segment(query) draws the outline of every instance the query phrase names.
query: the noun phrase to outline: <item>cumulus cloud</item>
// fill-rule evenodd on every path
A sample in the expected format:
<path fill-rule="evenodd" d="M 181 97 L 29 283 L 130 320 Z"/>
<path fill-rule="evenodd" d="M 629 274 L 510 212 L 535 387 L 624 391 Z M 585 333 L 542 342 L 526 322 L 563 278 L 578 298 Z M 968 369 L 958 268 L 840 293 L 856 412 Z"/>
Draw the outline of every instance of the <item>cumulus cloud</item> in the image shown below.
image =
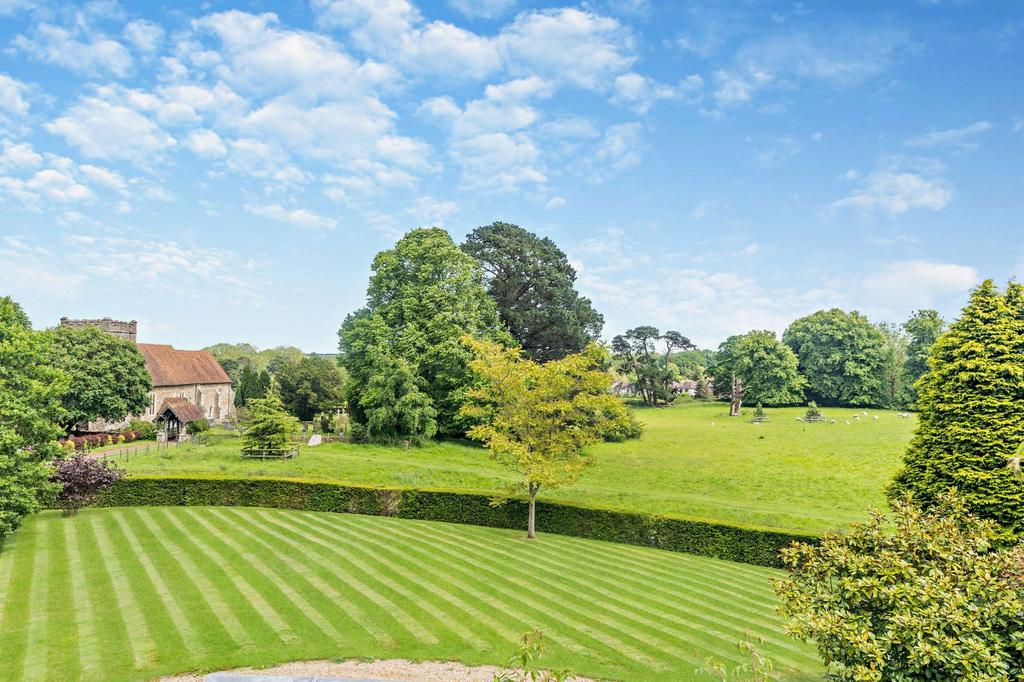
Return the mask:
<path fill-rule="evenodd" d="M 368 53 L 400 66 L 409 72 L 440 74 L 455 78 L 484 78 L 499 68 L 501 60 L 498 48 L 494 41 L 443 21 L 427 21 L 413 4 L 407 0 L 312 0 L 320 24 L 326 27 L 347 29 L 354 44 Z"/>
<path fill-rule="evenodd" d="M 185 146 L 194 153 L 200 157 L 209 159 L 216 158 L 221 158 L 227 155 L 227 148 L 220 136 L 215 132 L 211 130 L 193 130 L 187 137 L 184 142 Z"/>
<path fill-rule="evenodd" d="M 941 147 L 954 147 L 969 150 L 975 149 L 978 145 L 978 137 L 992 128 L 992 124 L 987 121 L 979 121 L 963 127 L 930 132 L 909 139 L 904 143 L 910 147 L 920 148 Z"/>
<path fill-rule="evenodd" d="M 933 305 L 947 297 L 962 294 L 973 288 L 980 280 L 977 270 L 970 266 L 921 260 L 909 260 L 889 263 L 876 272 L 865 278 L 865 288 L 883 295 L 884 299 L 901 301 L 905 305 L 922 307 Z"/>
<path fill-rule="evenodd" d="M 334 229 L 338 223 L 335 219 L 323 216 L 307 209 L 297 208 L 287 208 L 278 204 L 259 205 L 247 204 L 245 210 L 255 215 L 307 229 Z"/>
<path fill-rule="evenodd" d="M 611 101 L 615 104 L 629 108 L 639 114 L 645 114 L 658 102 L 664 100 L 676 100 L 684 97 L 691 100 L 697 99 L 703 87 L 703 79 L 698 75 L 694 74 L 684 79 L 676 87 L 660 83 L 646 76 L 634 72 L 630 72 L 617 77 L 614 82 L 614 92 Z"/>
<path fill-rule="evenodd" d="M 125 39 L 139 51 L 145 53 L 151 53 L 156 51 L 160 45 L 164 36 L 164 29 L 158 25 L 146 20 L 136 20 L 128 23 L 123 30 L 123 35 Z"/>
<path fill-rule="evenodd" d="M 107 99 L 106 94 L 101 92 L 95 95 L 83 96 L 62 115 L 45 126 L 46 130 L 65 139 L 68 144 L 78 148 L 83 155 L 94 158 L 106 158 L 138 161 L 176 146 L 176 140 L 161 128 L 157 123 L 134 107 L 120 101 Z"/>
<path fill-rule="evenodd" d="M 24 35 L 16 36 L 12 42 L 14 47 L 42 61 L 54 64 L 78 73 L 89 74 L 110 74 L 117 77 L 124 77 L 132 70 L 133 64 L 131 54 L 120 42 L 105 36 L 94 34 L 83 27 L 78 27 L 74 30 L 47 23 L 40 23 L 30 36 Z"/>
<path fill-rule="evenodd" d="M 862 177 L 853 171 L 846 174 L 849 179 L 859 179 L 857 188 L 847 196 L 832 203 L 832 210 L 853 208 L 867 212 L 877 211 L 896 216 L 915 209 L 942 210 L 953 200 L 954 192 L 949 182 L 939 175 L 940 166 L 933 163 L 916 163 L 896 157 L 881 168 Z"/>

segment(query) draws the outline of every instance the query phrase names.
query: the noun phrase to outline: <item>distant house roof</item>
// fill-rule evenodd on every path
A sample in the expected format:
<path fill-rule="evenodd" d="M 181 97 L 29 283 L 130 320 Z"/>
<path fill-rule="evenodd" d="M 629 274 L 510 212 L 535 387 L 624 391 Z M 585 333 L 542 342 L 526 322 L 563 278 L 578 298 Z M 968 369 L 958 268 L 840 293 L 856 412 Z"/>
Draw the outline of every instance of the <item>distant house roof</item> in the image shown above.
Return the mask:
<path fill-rule="evenodd" d="M 209 351 L 202 350 L 198 351 L 177 350 L 170 345 L 138 343 L 137 347 L 144 357 L 147 370 L 150 375 L 154 387 L 191 385 L 196 384 L 229 384 L 231 380 Z"/>
<path fill-rule="evenodd" d="M 189 402 L 183 398 L 167 398 L 162 404 L 156 415 L 157 420 L 165 420 L 168 414 L 172 415 L 180 422 L 184 424 L 189 423 L 204 418 L 202 410 L 197 406 Z"/>

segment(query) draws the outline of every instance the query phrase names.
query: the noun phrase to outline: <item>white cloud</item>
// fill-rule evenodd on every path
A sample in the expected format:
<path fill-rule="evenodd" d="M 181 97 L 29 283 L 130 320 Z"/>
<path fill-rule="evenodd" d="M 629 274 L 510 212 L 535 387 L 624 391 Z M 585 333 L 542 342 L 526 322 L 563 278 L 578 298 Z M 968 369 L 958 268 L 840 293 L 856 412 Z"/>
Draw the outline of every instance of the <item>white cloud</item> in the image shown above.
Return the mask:
<path fill-rule="evenodd" d="M 601 16 L 587 9 L 562 8 L 530 12 L 519 15 L 513 23 L 503 29 L 499 37 L 507 68 L 513 75 L 537 75 L 557 82 L 566 83 L 585 89 L 603 92 L 612 88 L 615 77 L 628 71 L 635 62 L 635 38 L 631 31 L 614 18 Z"/>
<path fill-rule="evenodd" d="M 227 148 L 220 136 L 215 132 L 211 130 L 193 130 L 183 142 L 187 148 L 200 157 L 209 159 L 225 157 L 227 153 Z"/>
<path fill-rule="evenodd" d="M 130 160 L 138 162 L 176 146 L 176 140 L 159 127 L 152 119 L 124 103 L 104 99 L 105 93 L 101 91 L 97 95 L 80 97 L 78 101 L 60 117 L 45 125 L 46 130 L 61 137 L 88 157 Z"/>
<path fill-rule="evenodd" d="M 133 63 L 129 51 L 119 42 L 110 38 L 94 34 L 83 27 L 79 27 L 74 31 L 48 23 L 41 23 L 35 29 L 31 38 L 22 34 L 14 38 L 12 45 L 36 58 L 62 67 L 78 73 L 91 74 L 108 73 L 118 77 L 125 77 L 132 69 Z M 84 31 L 89 33 L 84 40 L 78 40 L 78 34 Z"/>
<path fill-rule="evenodd" d="M 664 100 L 676 100 L 685 96 L 689 99 L 694 99 L 700 92 L 703 87 L 703 79 L 698 75 L 692 75 L 681 81 L 678 87 L 660 83 L 648 77 L 634 72 L 630 72 L 617 77 L 614 82 L 614 92 L 611 101 L 615 104 L 629 108 L 640 115 L 645 114 L 658 102 Z"/>
<path fill-rule="evenodd" d="M 903 159 L 895 158 L 881 168 L 862 177 L 857 188 L 850 195 L 831 204 L 833 210 L 851 208 L 867 212 L 878 211 L 896 216 L 914 209 L 943 210 L 953 199 L 952 185 L 938 174 L 942 167 L 933 163 L 914 163 Z M 848 172 L 846 177 L 855 178 L 860 175 Z"/>
<path fill-rule="evenodd" d="M 482 134 L 453 144 L 450 154 L 462 167 L 462 185 L 469 190 L 486 190 L 500 192 L 516 191 L 524 185 L 543 185 L 548 179 L 542 166 L 540 149 L 526 133 L 513 133 L 494 132 Z"/>
<path fill-rule="evenodd" d="M 500 54 L 494 41 L 443 21 L 428 22 L 409 0 L 312 0 L 320 24 L 329 27 L 347 29 L 354 44 L 367 52 L 414 73 L 438 74 L 454 78 L 483 78 L 497 70 L 501 63 Z"/>
<path fill-rule="evenodd" d="M 122 193 L 126 192 L 128 188 L 128 184 L 122 175 L 116 171 L 90 164 L 82 164 L 78 169 L 82 176 L 88 181 L 97 185 L 101 185 Z"/>
<path fill-rule="evenodd" d="M 641 124 L 637 123 L 624 123 L 610 126 L 606 129 L 599 143 L 593 156 L 591 173 L 589 179 L 593 182 L 603 182 L 617 171 L 627 170 L 640 164 L 643 152 L 646 146 L 643 140 Z"/>
<path fill-rule="evenodd" d="M 494 18 L 502 15 L 508 12 L 517 4 L 517 0 L 448 0 L 448 5 L 469 18 Z"/>
<path fill-rule="evenodd" d="M 135 20 L 128 23 L 123 30 L 123 37 L 138 50 L 144 53 L 151 53 L 156 51 L 162 42 L 164 35 L 164 31 L 162 27 L 149 21 L 143 20 Z"/>
<path fill-rule="evenodd" d="M 413 204 L 407 211 L 421 226 L 444 226 L 446 220 L 458 211 L 458 205 L 452 201 L 439 201 L 430 196 L 421 196 L 415 200 Z"/>
<path fill-rule="evenodd" d="M 907 140 L 905 144 L 910 147 L 925 148 L 944 146 L 956 147 L 967 150 L 973 150 L 978 146 L 977 137 L 992 128 L 992 124 L 987 121 L 979 121 L 964 127 L 926 133 Z"/>
<path fill-rule="evenodd" d="M 865 287 L 879 294 L 886 300 L 899 300 L 903 305 L 920 307 L 934 305 L 946 297 L 962 294 L 973 288 L 980 280 L 977 270 L 969 266 L 920 260 L 890 262 L 875 273 L 865 278 Z"/>
<path fill-rule="evenodd" d="M 34 168 L 42 163 L 43 157 L 34 150 L 31 144 L 27 143 L 15 143 L 9 140 L 5 139 L 0 142 L 0 170 L 11 170 L 25 168 Z"/>
<path fill-rule="evenodd" d="M 86 186 L 78 181 L 70 171 L 54 168 L 48 168 L 36 172 L 25 180 L 12 177 L 0 177 L 0 190 L 30 206 L 36 205 L 41 199 L 63 203 L 83 201 L 94 198 L 93 192 Z"/>
<path fill-rule="evenodd" d="M 309 229 L 334 229 L 338 223 L 335 219 L 326 217 L 307 209 L 286 208 L 279 204 L 259 205 L 246 204 L 245 210 L 255 215 Z"/>
<path fill-rule="evenodd" d="M 545 208 L 549 209 L 555 209 L 560 208 L 566 205 L 566 201 L 563 197 L 559 196 L 554 196 L 548 200 L 545 204 Z"/>

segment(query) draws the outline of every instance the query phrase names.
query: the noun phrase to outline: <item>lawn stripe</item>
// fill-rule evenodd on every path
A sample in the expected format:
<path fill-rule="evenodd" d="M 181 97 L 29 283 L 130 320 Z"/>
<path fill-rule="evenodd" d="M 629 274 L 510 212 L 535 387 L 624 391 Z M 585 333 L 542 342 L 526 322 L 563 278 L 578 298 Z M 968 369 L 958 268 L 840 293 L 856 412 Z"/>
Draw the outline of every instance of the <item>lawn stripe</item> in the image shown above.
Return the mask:
<path fill-rule="evenodd" d="M 376 547 L 378 552 L 382 551 L 401 558 L 415 559 L 417 568 L 427 570 L 435 579 L 452 585 L 457 591 L 474 597 L 481 603 L 489 603 L 490 608 L 508 619 L 518 620 L 520 626 L 518 634 L 537 628 L 537 614 L 530 616 L 523 610 L 513 605 L 514 601 L 498 599 L 494 594 L 488 594 L 474 587 L 470 583 L 482 583 L 481 579 L 452 562 L 446 562 L 442 565 L 437 565 L 438 553 L 433 546 L 424 551 L 419 551 L 407 544 L 401 547 L 401 553 L 389 543 L 394 540 L 393 535 L 386 535 L 370 526 L 360 528 L 349 535 L 339 523 L 327 523 L 327 519 L 335 520 L 334 516 L 318 515 L 324 518 L 308 514 L 297 514 L 293 521 L 323 537 L 336 540 L 341 539 L 347 542 L 350 548 L 355 542 L 365 542 Z M 571 638 L 553 635 L 549 638 L 572 652 L 593 657 L 602 655 L 597 651 L 590 649 Z M 454 577 L 458 573 L 471 582 L 467 582 Z M 494 583 L 485 583 L 487 589 L 494 589 Z M 383 542 L 373 541 L 374 536 L 383 538 Z M 518 640 L 519 636 L 513 636 L 513 640 Z M 318 525 L 322 520 L 326 525 Z"/>
<path fill-rule="evenodd" d="M 113 597 L 122 622 L 128 635 L 128 646 L 131 651 L 134 666 L 136 670 L 144 669 L 153 663 L 157 656 L 157 647 L 151 634 L 137 596 L 133 594 L 132 588 L 118 554 L 115 551 L 104 521 L 109 520 L 108 516 L 93 515 L 90 519 L 89 525 L 96 543 L 100 551 L 100 559 L 113 587 Z"/>
<path fill-rule="evenodd" d="M 581 593 L 591 593 L 608 610 L 618 614 L 625 619 L 636 620 L 636 606 L 660 600 L 651 598 L 658 592 L 645 590 L 634 582 L 610 581 L 599 578 L 602 562 L 593 556 L 564 554 L 556 560 L 546 559 L 542 542 L 532 543 L 529 549 L 516 553 L 501 547 L 488 547 L 448 526 L 433 529 L 440 535 L 507 557 L 517 563 L 528 562 L 538 572 L 566 582 Z M 667 629 L 664 624 L 651 621 L 666 621 L 689 632 L 716 638 L 728 649 L 740 641 L 745 630 L 753 631 L 780 648 L 789 650 L 802 657 L 807 655 L 796 644 L 776 635 L 777 630 L 764 623 L 763 612 L 761 621 L 715 616 L 719 612 L 715 605 L 707 602 L 698 594 L 684 594 L 677 591 L 675 595 L 679 601 L 672 603 L 665 601 L 644 612 L 645 617 L 641 622 L 661 634 L 691 645 L 696 643 L 692 637 Z M 798 663 L 787 656 L 777 654 L 776 658 L 793 667 L 799 667 Z M 584 572 L 574 569 L 573 565 L 586 565 L 588 570 Z M 736 651 L 735 662 L 742 662 L 744 656 Z M 626 590 L 626 594 L 617 593 L 615 589 Z"/>
<path fill-rule="evenodd" d="M 31 558 L 31 553 L 23 551 L 15 552 L 16 539 L 19 535 L 24 536 L 27 532 L 23 530 L 8 535 L 0 539 L 2 550 L 0 554 L 0 661 L 11 661 L 15 659 L 13 653 L 15 638 L 12 631 L 11 622 L 18 622 L 9 614 L 15 611 L 18 603 L 28 603 L 23 595 L 25 591 L 16 589 L 16 579 L 20 578 L 21 574 L 15 571 L 15 565 L 21 557 Z"/>
<path fill-rule="evenodd" d="M 81 662 L 78 653 L 79 632 L 74 619 L 71 615 L 75 613 L 76 606 L 70 584 L 68 545 L 64 529 L 68 524 L 66 519 L 59 523 L 46 523 L 53 526 L 48 534 L 49 540 L 49 553 L 48 600 L 44 606 L 50 617 L 44 637 L 46 648 L 47 669 L 50 679 L 78 679 L 81 675 Z M 43 604 L 35 607 L 42 608 Z"/>
<path fill-rule="evenodd" d="M 416 595 L 407 591 L 402 592 L 402 587 L 395 591 L 395 583 L 382 575 L 370 565 L 348 554 L 337 553 L 336 557 L 339 561 L 350 563 L 355 569 L 345 577 L 344 574 L 339 574 L 339 578 L 352 585 L 355 589 L 371 598 L 380 609 L 389 614 L 402 629 L 419 641 L 434 644 L 439 643 L 437 637 L 420 623 L 418 619 L 397 603 L 377 590 L 356 578 L 355 574 L 372 580 L 393 592 L 416 603 L 418 599 Z M 317 556 L 301 544 L 289 539 L 287 534 L 274 534 L 303 554 L 315 560 Z"/>
<path fill-rule="evenodd" d="M 314 600 L 323 599 L 326 595 L 312 587 L 306 579 L 289 565 L 290 558 L 277 547 L 269 544 L 267 558 L 273 565 L 263 560 L 257 552 L 257 548 L 236 538 L 238 534 L 243 532 L 242 526 L 228 519 L 218 518 L 210 514 L 199 515 L 194 509 L 186 509 L 185 513 L 223 544 L 257 572 L 253 579 L 263 584 L 261 593 L 268 602 L 272 600 L 279 605 L 279 610 L 299 639 L 308 639 L 300 633 L 312 633 L 313 637 L 326 639 L 336 644 L 344 638 L 334 625 L 324 617 L 310 599 L 294 586 L 304 583 L 304 590 L 315 592 Z M 227 532 L 217 524 L 217 520 L 227 524 Z"/>
<path fill-rule="evenodd" d="M 433 583 L 416 578 L 408 565 L 404 568 L 376 553 L 365 553 L 372 561 L 387 566 L 393 576 L 415 585 L 417 589 L 430 593 L 455 610 L 460 610 L 511 642 L 515 642 L 519 635 L 451 593 L 443 590 Z M 395 582 L 400 591 L 394 590 L 418 605 L 442 626 L 473 647 L 480 649 L 488 645 L 469 628 L 463 625 L 461 619 L 450 612 L 439 608 L 429 602 L 419 593 Z M 264 512 L 257 512 L 267 517 L 268 522 L 288 530 L 315 545 L 327 549 L 327 545 L 289 522 L 293 518 L 271 518 Z M 365 539 L 353 539 L 356 541 L 345 546 L 348 552 L 356 551 L 365 552 L 367 550 L 355 549 Z M 418 571 L 426 566 L 421 564 L 413 566 L 413 570 Z M 337 551 L 331 552 L 337 556 Z"/>
<path fill-rule="evenodd" d="M 168 586 L 162 574 L 157 569 L 147 551 L 137 551 L 144 546 L 136 533 L 125 520 L 123 511 L 119 510 L 111 514 L 129 546 L 138 550 L 129 553 L 136 558 L 179 635 L 186 649 L 195 657 L 205 649 L 195 628 L 176 599 L 173 591 Z"/>
<path fill-rule="evenodd" d="M 26 645 L 22 667 L 22 674 L 25 680 L 37 680 L 46 678 L 46 634 L 48 622 L 49 610 L 41 605 L 48 603 L 50 551 L 47 541 L 52 524 L 44 522 L 33 524 L 36 545 L 30 585 L 28 591 L 30 608 L 25 626 L 26 632 Z"/>
<path fill-rule="evenodd" d="M 274 631 L 282 641 L 293 641 L 299 638 L 280 611 L 281 606 L 276 607 L 271 604 L 264 595 L 243 572 L 238 571 L 230 574 L 234 584 L 248 602 L 252 605 L 262 618 Z M 182 520 L 165 508 L 163 512 L 167 519 L 183 533 L 188 535 L 192 541 L 215 565 L 234 566 L 232 559 L 201 536 L 205 536 L 216 541 L 208 531 L 205 523 L 198 519 L 193 518 L 189 520 L 196 522 L 187 528 Z M 185 511 L 191 511 L 186 508 L 179 511 L 183 516 Z"/>
<path fill-rule="evenodd" d="M 551 638 L 567 637 L 566 628 L 577 635 L 569 641 L 578 643 L 582 637 L 596 643 L 598 647 L 618 656 L 624 653 L 635 661 L 642 661 L 644 665 L 654 669 L 667 669 L 666 665 L 650 657 L 638 649 L 609 634 L 603 629 L 604 623 L 597 621 L 595 616 L 584 614 L 577 619 L 568 619 L 565 614 L 573 610 L 561 602 L 549 603 L 532 598 L 532 589 L 516 589 L 508 585 L 507 576 L 499 570 L 488 571 L 493 577 L 486 583 L 488 591 L 500 593 L 508 602 L 521 604 L 526 610 L 538 614 L 558 613 L 557 628 Z M 429 543 L 425 543 L 426 554 L 436 561 L 441 557 L 450 557 L 445 568 L 450 572 L 460 572 L 462 563 L 471 563 L 463 556 L 446 552 L 437 546 Z M 353 523 L 360 524 L 361 520 L 341 515 L 330 519 L 337 524 L 347 527 L 357 537 L 363 533 L 375 533 L 372 527 L 352 527 Z M 383 536 L 390 540 L 394 540 L 394 534 Z M 485 595 L 484 599 L 495 599 Z M 408 545 L 402 549 L 408 551 Z"/>
<path fill-rule="evenodd" d="M 654 649 L 693 665 L 700 665 L 701 659 L 693 653 L 693 648 L 703 648 L 708 644 L 700 638 L 695 638 L 682 633 L 666 632 L 656 626 L 639 618 L 635 612 L 606 603 L 585 601 L 618 615 L 617 619 L 609 619 L 602 623 L 606 636 L 617 638 L 622 645 L 628 646 L 621 640 L 629 639 L 638 644 L 640 651 Z M 569 585 L 584 588 L 584 584 L 569 579 L 563 574 L 544 571 L 553 577 L 555 581 L 530 580 L 506 574 L 506 581 L 524 590 L 529 590 L 543 597 L 561 613 L 573 612 L 580 618 L 588 617 L 587 612 L 578 610 L 575 605 L 582 601 Z M 437 538 L 414 525 L 401 528 L 404 536 L 412 534 L 427 542 L 435 542 L 452 547 L 454 552 L 466 548 L 460 542 L 446 539 L 442 531 Z M 491 564 L 499 567 L 505 564 L 492 555 L 500 549 L 484 547 L 487 554 L 483 557 L 477 554 L 461 559 L 482 569 Z M 744 660 L 740 654 L 729 651 L 729 657 L 739 664 Z M 690 649 L 684 649 L 671 642 L 684 642 Z M 525 562 L 533 568 L 537 569 L 527 557 Z M 432 527 L 431 533 L 441 529 Z"/>
<path fill-rule="evenodd" d="M 193 552 L 184 544 L 190 540 L 163 520 L 165 526 L 161 528 L 161 520 L 152 509 L 132 509 L 148 532 L 160 539 L 163 548 L 182 570 L 190 585 L 191 591 L 202 598 L 201 603 L 207 604 L 221 627 L 235 646 L 241 649 L 250 649 L 256 646 L 253 636 L 244 623 L 248 623 L 250 628 L 255 628 L 257 636 L 261 632 L 276 640 L 276 635 L 269 626 L 244 599 L 244 595 L 236 589 L 230 576 L 209 562 L 201 568 L 194 560 L 195 555 L 202 555 L 202 551 L 192 544 Z M 217 576 L 221 580 L 214 582 L 210 574 Z M 265 627 L 258 628 L 259 623 Z"/>
<path fill-rule="evenodd" d="M 12 680 L 22 679 L 28 635 L 28 629 L 25 625 L 31 614 L 31 595 L 34 572 L 32 567 L 36 559 L 35 555 L 37 540 L 36 527 L 40 522 L 36 519 L 29 519 L 17 533 L 18 537 L 18 553 L 14 555 L 12 537 L 8 536 L 5 542 L 11 542 L 11 546 L 5 544 L 5 554 L 11 550 L 11 578 L 3 606 L 4 614 L 0 642 L 0 658 Z"/>
<path fill-rule="evenodd" d="M 67 568 L 70 579 L 71 608 L 74 615 L 74 621 L 78 634 L 78 656 L 83 676 L 88 677 L 98 677 L 101 665 L 100 651 L 102 645 L 96 629 L 98 621 L 86 584 L 86 577 L 92 567 L 87 567 L 83 560 L 79 536 L 80 522 L 66 522 L 62 524 L 68 550 Z"/>
<path fill-rule="evenodd" d="M 323 615 L 322 609 L 331 608 L 334 613 L 350 620 L 349 626 L 357 631 L 361 630 L 372 638 L 376 639 L 371 632 L 362 627 L 360 623 L 343 609 L 338 607 L 338 602 L 348 602 L 340 592 L 309 568 L 290 556 L 289 552 L 279 545 L 260 538 L 253 529 L 252 519 L 233 515 L 220 509 L 214 509 L 209 512 L 216 520 L 270 551 L 279 560 L 300 580 L 304 581 L 311 590 L 316 592 L 316 603 L 311 602 L 291 588 L 287 579 L 283 580 L 282 589 L 287 588 L 293 592 L 290 596 L 294 602 L 305 604 L 304 612 L 320 630 L 328 632 L 335 643 L 350 639 L 334 623 Z M 386 645 L 390 640 L 385 633 L 380 632 L 381 638 L 377 640 L 379 644 Z M 239 546 L 238 550 L 242 555 L 246 550 Z M 258 568 L 262 562 L 253 564 Z M 270 567 L 263 564 L 266 569 L 270 571 Z"/>

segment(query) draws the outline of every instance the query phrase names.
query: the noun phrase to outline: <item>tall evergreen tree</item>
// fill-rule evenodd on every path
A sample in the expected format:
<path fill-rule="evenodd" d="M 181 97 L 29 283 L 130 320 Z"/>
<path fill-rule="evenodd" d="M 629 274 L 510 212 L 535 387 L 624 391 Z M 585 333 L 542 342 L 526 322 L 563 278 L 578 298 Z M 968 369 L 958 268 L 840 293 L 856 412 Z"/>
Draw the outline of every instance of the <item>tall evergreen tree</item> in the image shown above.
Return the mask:
<path fill-rule="evenodd" d="M 960 316 L 932 347 L 928 373 L 918 382 L 920 424 L 904 458 L 904 465 L 889 488 L 891 498 L 911 492 L 917 502 L 930 507 L 947 488 L 956 487 L 974 512 L 992 519 L 1015 533 L 1024 532 L 1024 482 L 1008 464 L 1024 440 L 1024 288 L 1011 283 L 1004 294 L 989 280 L 978 287 Z"/>
<path fill-rule="evenodd" d="M 501 320 L 529 358 L 538 361 L 557 359 L 581 351 L 601 334 L 604 318 L 594 309 L 590 300 L 581 296 L 575 289 L 576 270 L 569 263 L 565 253 L 549 238 L 543 238 L 518 226 L 501 222 L 476 228 L 467 238 L 461 249 L 477 260 L 484 271 L 488 292 L 496 303 Z"/>
<path fill-rule="evenodd" d="M 928 370 L 927 362 L 932 347 L 946 327 L 946 323 L 936 310 L 924 309 L 915 312 L 903 325 L 903 329 L 908 338 L 904 368 L 904 382 L 910 406 L 916 403 L 917 395 L 916 383 Z"/>

